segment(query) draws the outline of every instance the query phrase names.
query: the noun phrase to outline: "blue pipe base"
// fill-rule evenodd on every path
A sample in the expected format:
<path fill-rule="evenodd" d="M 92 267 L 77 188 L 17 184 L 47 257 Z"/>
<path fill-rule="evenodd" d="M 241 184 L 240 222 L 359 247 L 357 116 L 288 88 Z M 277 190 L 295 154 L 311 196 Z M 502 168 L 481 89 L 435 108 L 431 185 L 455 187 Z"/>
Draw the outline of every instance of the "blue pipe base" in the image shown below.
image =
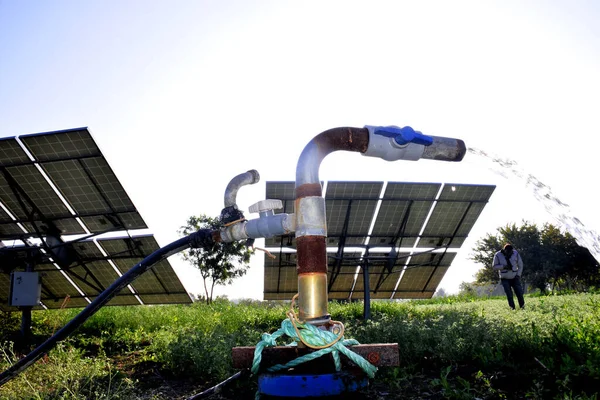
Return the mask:
<path fill-rule="evenodd" d="M 258 392 L 266 396 L 297 398 L 308 397 L 312 397 L 335 396 L 355 392 L 368 386 L 368 378 L 363 374 L 359 375 L 343 371 L 329 374 L 283 374 L 267 373 L 259 375 L 258 380 Z"/>

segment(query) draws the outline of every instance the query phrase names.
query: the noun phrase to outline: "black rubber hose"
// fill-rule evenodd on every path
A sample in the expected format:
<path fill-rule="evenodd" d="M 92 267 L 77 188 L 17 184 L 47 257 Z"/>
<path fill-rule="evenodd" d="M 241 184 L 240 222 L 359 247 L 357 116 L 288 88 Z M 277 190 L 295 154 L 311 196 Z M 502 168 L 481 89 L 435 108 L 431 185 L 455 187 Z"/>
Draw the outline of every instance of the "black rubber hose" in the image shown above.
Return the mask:
<path fill-rule="evenodd" d="M 191 396 L 186 400 L 199 400 L 205 398 L 221 391 L 223 387 L 233 381 L 242 377 L 246 377 L 250 375 L 250 369 L 244 369 L 231 376 L 225 380 L 214 386 L 198 394 Z"/>
<path fill-rule="evenodd" d="M 155 251 L 133 267 L 101 293 L 85 308 L 62 328 L 51 337 L 23 358 L 14 364 L 0 375 L 0 386 L 8 382 L 48 352 L 59 342 L 65 339 L 120 291 L 141 275 L 148 270 L 155 264 L 170 256 L 190 247 L 203 247 L 212 244 L 212 231 L 207 229 L 203 229 L 169 244 Z"/>

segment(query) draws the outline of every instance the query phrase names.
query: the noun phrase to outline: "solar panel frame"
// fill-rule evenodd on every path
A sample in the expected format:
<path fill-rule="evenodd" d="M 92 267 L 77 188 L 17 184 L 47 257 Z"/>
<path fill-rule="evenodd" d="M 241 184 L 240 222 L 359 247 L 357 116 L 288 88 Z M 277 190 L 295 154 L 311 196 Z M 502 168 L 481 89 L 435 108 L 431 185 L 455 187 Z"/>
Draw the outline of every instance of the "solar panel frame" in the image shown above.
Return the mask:
<path fill-rule="evenodd" d="M 369 275 L 369 279 L 370 297 L 374 299 L 387 299 L 391 298 L 399 276 L 404 267 L 406 260 L 410 253 L 404 252 L 398 252 L 395 258 L 389 253 L 370 254 L 365 258 L 368 258 L 368 266 L 364 263 L 358 276 L 356 287 L 357 291 L 353 293 L 352 298 L 364 299 L 364 270 L 368 267 Z M 394 261 L 390 270 L 390 260 Z"/>
<path fill-rule="evenodd" d="M 19 138 L 28 150 L 37 161 L 41 162 L 90 157 L 102 156 L 102 154 L 87 128 L 76 128 L 72 129 L 48 132 L 20 135 Z"/>
<path fill-rule="evenodd" d="M 17 165 L 27 163 L 30 161 L 28 156 L 22 149 L 17 140 L 15 136 L 10 137 L 0 138 L 0 167 L 4 167 Z"/>

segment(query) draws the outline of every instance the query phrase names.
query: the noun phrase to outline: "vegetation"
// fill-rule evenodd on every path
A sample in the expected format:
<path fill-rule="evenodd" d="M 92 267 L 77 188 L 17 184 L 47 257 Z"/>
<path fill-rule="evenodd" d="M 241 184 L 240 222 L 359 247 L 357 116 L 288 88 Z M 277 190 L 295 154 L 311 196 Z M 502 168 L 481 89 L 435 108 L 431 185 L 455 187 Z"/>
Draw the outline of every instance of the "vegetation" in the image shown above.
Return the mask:
<path fill-rule="evenodd" d="M 520 226 L 510 224 L 500 228 L 496 234 L 488 234 L 477 242 L 471 258 L 483 267 L 476 273 L 476 283 L 480 284 L 495 283 L 499 280 L 498 273 L 492 269 L 492 262 L 494 254 L 501 249 L 504 243 L 511 243 L 519 252 L 524 262 L 523 279 L 532 286 L 543 292 L 550 288 L 555 289 L 584 291 L 600 285 L 600 267 L 598 263 L 586 248 L 578 245 L 574 237 L 567 232 L 563 233 L 552 224 L 546 224 L 540 229 L 535 225 L 525 222 Z"/>
<path fill-rule="evenodd" d="M 249 267 L 250 256 L 252 252 L 244 243 L 240 241 L 229 243 L 216 243 L 210 248 L 189 249 L 182 252 L 182 257 L 200 271 L 206 296 L 205 300 L 208 305 L 212 302 L 214 286 L 231 284 L 234 279 L 245 275 Z M 201 229 L 207 229 L 216 230 L 224 226 L 219 218 L 214 218 L 204 215 L 189 217 L 186 224 L 179 229 L 180 236 L 186 236 Z"/>
<path fill-rule="evenodd" d="M 330 304 L 331 317 L 346 323 L 346 338 L 354 338 L 363 343 L 398 343 L 401 367 L 381 369 L 365 395 L 370 398 L 403 399 L 411 398 L 452 399 L 473 398 L 596 399 L 600 390 L 600 294 L 587 293 L 559 296 L 529 296 L 527 311 L 513 311 L 507 308 L 503 298 L 483 300 L 468 296 L 438 297 L 428 301 L 394 302 L 373 302 L 372 320 L 362 321 L 362 303 Z M 0 399 L 164 399 L 185 398 L 218 383 L 235 372 L 231 366 L 231 348 L 238 346 L 254 346 L 260 339 L 261 333 L 277 330 L 289 304 L 249 301 L 236 305 L 224 299 L 216 299 L 210 306 L 199 302 L 189 306 L 105 307 L 87 321 L 75 334 L 26 371 L 0 388 Z M 62 326 L 80 310 L 37 311 L 33 313 L 33 330 L 39 343 L 50 335 L 58 325 Z M 256 377 L 238 380 L 218 398 L 252 398 L 256 387 Z M 18 330 L 18 318 L 5 316 L 2 334 L 5 339 Z M 5 341 L 0 366 L 4 370 L 15 357 L 10 343 Z"/>

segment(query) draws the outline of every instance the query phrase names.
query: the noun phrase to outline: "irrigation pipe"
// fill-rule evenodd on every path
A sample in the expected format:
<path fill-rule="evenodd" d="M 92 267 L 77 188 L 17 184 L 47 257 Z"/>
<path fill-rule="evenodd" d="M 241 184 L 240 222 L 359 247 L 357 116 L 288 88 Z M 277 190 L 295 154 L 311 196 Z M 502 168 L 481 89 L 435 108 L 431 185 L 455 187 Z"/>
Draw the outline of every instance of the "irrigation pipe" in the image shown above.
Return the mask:
<path fill-rule="evenodd" d="M 48 352 L 59 342 L 65 339 L 103 306 L 120 291 L 149 269 L 155 264 L 170 256 L 190 247 L 195 248 L 208 246 L 213 244 L 212 231 L 208 229 L 202 229 L 187 236 L 171 243 L 155 251 L 133 267 L 101 293 L 85 308 L 62 328 L 38 347 L 0 374 L 0 387 L 15 377 L 21 372 L 27 368 Z"/>

